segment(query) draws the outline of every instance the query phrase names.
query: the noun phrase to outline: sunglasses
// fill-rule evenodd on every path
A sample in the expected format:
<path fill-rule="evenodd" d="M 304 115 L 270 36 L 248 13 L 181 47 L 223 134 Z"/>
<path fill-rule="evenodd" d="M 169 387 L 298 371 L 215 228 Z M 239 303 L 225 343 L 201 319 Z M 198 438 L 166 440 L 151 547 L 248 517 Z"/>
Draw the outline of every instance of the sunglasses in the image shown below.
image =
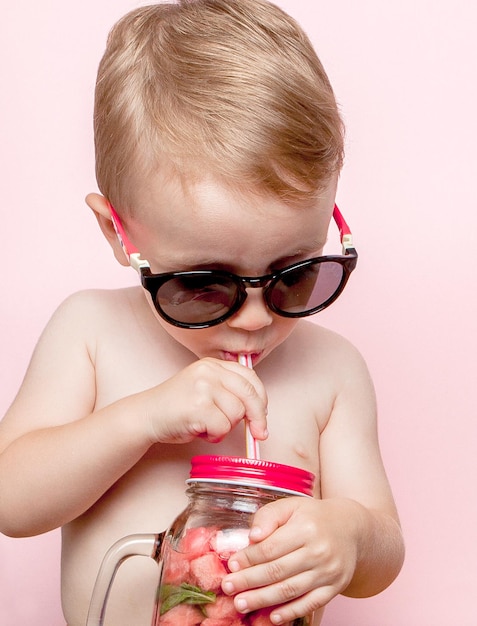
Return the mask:
<path fill-rule="evenodd" d="M 140 258 L 140 252 L 130 243 L 115 209 L 110 205 L 112 220 L 118 238 L 131 266 L 140 274 L 142 286 L 149 293 L 157 313 L 170 324 L 181 328 L 194 329 L 208 328 L 220 324 L 235 314 L 245 302 L 248 288 L 262 288 L 265 303 L 272 312 L 280 316 L 290 318 L 300 318 L 309 316 L 325 309 L 339 297 L 357 263 L 357 253 L 353 245 L 351 232 L 337 206 L 334 206 L 333 217 L 339 229 L 343 254 L 322 256 L 301 261 L 263 276 L 247 277 L 220 270 L 203 270 L 183 271 L 153 274 L 148 261 Z"/>

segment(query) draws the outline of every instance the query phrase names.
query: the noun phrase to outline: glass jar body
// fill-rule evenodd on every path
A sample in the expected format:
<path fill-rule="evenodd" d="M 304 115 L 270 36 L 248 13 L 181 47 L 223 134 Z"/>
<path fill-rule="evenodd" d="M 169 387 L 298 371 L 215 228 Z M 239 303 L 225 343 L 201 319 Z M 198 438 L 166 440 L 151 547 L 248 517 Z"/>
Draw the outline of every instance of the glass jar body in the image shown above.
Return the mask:
<path fill-rule="evenodd" d="M 201 624 L 205 626 L 264 626 L 273 624 L 269 619 L 270 609 L 264 609 L 247 614 L 240 614 L 235 609 L 233 598 L 222 593 L 221 583 L 228 570 L 227 562 L 232 554 L 248 545 L 248 536 L 254 514 L 263 505 L 289 495 L 283 491 L 261 487 L 198 481 L 191 483 L 188 490 L 189 504 L 174 522 L 164 537 L 161 553 L 162 567 L 152 626 L 195 626 Z M 284 626 L 307 626 L 312 624 L 312 615 L 289 622 Z"/>

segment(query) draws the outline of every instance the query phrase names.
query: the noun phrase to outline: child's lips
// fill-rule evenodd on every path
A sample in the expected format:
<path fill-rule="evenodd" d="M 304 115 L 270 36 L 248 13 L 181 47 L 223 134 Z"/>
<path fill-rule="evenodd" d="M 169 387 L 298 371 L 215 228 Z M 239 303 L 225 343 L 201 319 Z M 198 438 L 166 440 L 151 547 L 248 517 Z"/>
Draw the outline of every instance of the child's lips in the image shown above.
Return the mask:
<path fill-rule="evenodd" d="M 239 358 L 239 355 L 250 355 L 252 360 L 252 364 L 256 365 L 255 364 L 261 358 L 262 351 L 245 351 L 239 352 L 223 351 L 223 360 L 237 362 Z"/>

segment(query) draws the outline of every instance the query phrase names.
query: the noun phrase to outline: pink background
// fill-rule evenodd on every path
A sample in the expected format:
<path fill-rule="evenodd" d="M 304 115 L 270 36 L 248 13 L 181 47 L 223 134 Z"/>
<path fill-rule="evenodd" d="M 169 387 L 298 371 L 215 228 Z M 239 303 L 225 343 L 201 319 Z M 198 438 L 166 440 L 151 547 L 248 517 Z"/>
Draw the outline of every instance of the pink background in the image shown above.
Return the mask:
<path fill-rule="evenodd" d="M 379 397 L 381 446 L 400 511 L 407 544 L 407 560 L 399 580 L 379 597 L 363 600 L 337 599 L 327 611 L 324 626 L 476 626 L 475 590 L 477 583 L 477 502 L 476 328 L 475 261 L 477 228 L 476 181 L 477 50 L 475 44 L 476 8 L 469 0 L 402 0 L 390 3 L 379 0 L 282 0 L 278 3 L 300 20 L 312 38 L 335 87 L 347 125 L 347 158 L 338 195 L 339 204 L 353 229 L 361 261 L 343 298 L 318 320 L 351 338 L 367 358 Z M 94 77 L 108 29 L 118 17 L 138 4 L 130 0 L 86 0 L 74 3 L 52 0 L 40 4 L 32 2 L 3 2 L 0 41 L 2 91 L 0 125 L 2 259 L 0 307 L 0 415 L 7 407 L 17 390 L 37 338 L 55 307 L 69 293 L 85 287 L 113 287 L 136 282 L 132 271 L 117 266 L 82 200 L 88 191 L 95 190 L 91 124 Z M 0 625 L 60 626 L 63 622 L 59 602 L 59 531 L 35 538 L 13 539 L 0 536 Z"/>

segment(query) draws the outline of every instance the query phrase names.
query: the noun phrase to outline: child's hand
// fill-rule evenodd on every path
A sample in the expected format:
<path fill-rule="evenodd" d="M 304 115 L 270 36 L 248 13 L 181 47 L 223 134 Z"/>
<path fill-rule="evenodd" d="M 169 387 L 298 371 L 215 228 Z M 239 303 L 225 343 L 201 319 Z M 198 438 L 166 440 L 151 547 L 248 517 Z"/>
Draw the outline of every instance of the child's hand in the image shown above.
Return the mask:
<path fill-rule="evenodd" d="M 143 409 L 151 426 L 153 443 L 187 443 L 200 436 L 210 442 L 219 442 L 244 418 L 249 421 L 252 434 L 255 438 L 262 440 L 267 437 L 266 424 L 267 398 L 264 386 L 254 371 L 237 363 L 210 358 L 204 358 L 190 365 L 160 385 L 141 394 L 141 401 L 148 400 Z"/>
<path fill-rule="evenodd" d="M 261 508 L 255 515 L 250 537 L 250 545 L 230 558 L 229 567 L 233 573 L 226 576 L 222 584 L 224 592 L 231 595 L 236 593 L 235 604 L 237 610 L 244 613 L 261 608 L 274 606 L 269 619 L 276 625 L 310 614 L 348 587 L 355 570 L 357 557 L 357 546 L 350 513 L 345 501 L 322 501 L 309 498 L 296 497 L 282 499 Z"/>

